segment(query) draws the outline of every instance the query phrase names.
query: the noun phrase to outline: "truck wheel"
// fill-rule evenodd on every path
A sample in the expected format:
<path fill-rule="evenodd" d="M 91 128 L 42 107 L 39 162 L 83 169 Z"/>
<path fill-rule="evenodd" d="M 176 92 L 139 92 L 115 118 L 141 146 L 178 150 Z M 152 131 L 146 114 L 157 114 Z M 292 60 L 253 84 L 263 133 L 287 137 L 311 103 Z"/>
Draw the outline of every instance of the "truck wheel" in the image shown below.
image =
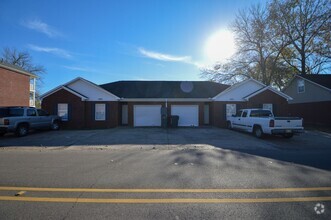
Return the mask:
<path fill-rule="evenodd" d="M 231 130 L 232 128 L 231 122 L 229 120 L 227 123 L 227 128 Z"/>
<path fill-rule="evenodd" d="M 28 125 L 24 124 L 20 124 L 17 128 L 16 130 L 16 134 L 18 137 L 22 137 L 27 135 L 29 131 Z"/>
<path fill-rule="evenodd" d="M 283 134 L 283 137 L 286 138 L 292 138 L 293 137 L 293 133 L 288 133 L 290 134 Z"/>
<path fill-rule="evenodd" d="M 262 127 L 257 126 L 255 127 L 254 128 L 253 133 L 255 137 L 260 138 L 264 137 L 263 136 L 263 132 L 261 128 Z"/>
<path fill-rule="evenodd" d="M 51 125 L 51 130 L 59 130 L 60 126 L 58 121 L 53 121 L 53 123 Z"/>

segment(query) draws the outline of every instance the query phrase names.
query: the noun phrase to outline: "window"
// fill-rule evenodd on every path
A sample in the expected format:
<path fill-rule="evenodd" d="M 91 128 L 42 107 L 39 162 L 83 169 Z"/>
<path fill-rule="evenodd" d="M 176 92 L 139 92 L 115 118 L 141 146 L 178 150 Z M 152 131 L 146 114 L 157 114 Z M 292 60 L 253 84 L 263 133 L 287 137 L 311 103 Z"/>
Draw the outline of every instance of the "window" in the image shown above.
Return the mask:
<path fill-rule="evenodd" d="M 239 110 L 236 115 L 236 117 L 241 117 L 242 113 L 242 110 Z"/>
<path fill-rule="evenodd" d="M 27 109 L 27 116 L 37 116 L 36 111 L 33 109 Z"/>
<path fill-rule="evenodd" d="M 273 116 L 269 110 L 252 110 L 250 114 L 250 117 L 271 117 Z"/>
<path fill-rule="evenodd" d="M 297 89 L 298 93 L 304 93 L 305 91 L 305 83 L 303 79 L 299 79 L 297 82 Z"/>
<path fill-rule="evenodd" d="M 37 109 L 38 115 L 41 116 L 48 116 L 48 113 L 46 111 L 39 109 Z"/>
<path fill-rule="evenodd" d="M 95 104 L 95 120 L 98 121 L 102 121 L 106 119 L 106 105 L 104 104 Z"/>
<path fill-rule="evenodd" d="M 247 117 L 247 113 L 249 112 L 245 111 L 244 111 L 242 115 L 242 117 Z"/>
<path fill-rule="evenodd" d="M 60 118 L 61 116 L 61 120 L 64 121 L 68 121 L 68 104 L 66 103 L 59 103 L 58 106 L 58 113 L 57 113 Z"/>
<path fill-rule="evenodd" d="M 273 112 L 273 104 L 269 103 L 265 103 L 264 105 L 263 103 L 263 109 L 267 110 L 271 110 L 269 111 Z"/>
<path fill-rule="evenodd" d="M 236 114 L 236 104 L 226 104 L 226 118 L 230 117 Z"/>
<path fill-rule="evenodd" d="M 3 117 L 10 117 L 23 116 L 24 114 L 24 109 L 22 108 L 0 108 L 0 118 Z"/>

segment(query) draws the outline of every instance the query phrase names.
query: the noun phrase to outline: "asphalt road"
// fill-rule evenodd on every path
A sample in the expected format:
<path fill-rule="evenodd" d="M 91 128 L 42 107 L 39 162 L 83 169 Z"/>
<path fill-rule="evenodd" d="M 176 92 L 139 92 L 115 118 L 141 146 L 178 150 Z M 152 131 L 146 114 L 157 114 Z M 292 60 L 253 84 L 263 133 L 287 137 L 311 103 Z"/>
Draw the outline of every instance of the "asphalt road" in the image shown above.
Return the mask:
<path fill-rule="evenodd" d="M 212 134 L 222 138 L 211 140 L 211 136 L 199 139 L 199 133 L 203 134 L 209 129 L 193 130 L 181 130 L 167 135 L 166 139 L 160 134 L 160 130 L 147 130 L 153 138 L 144 142 L 140 138 L 144 136 L 141 130 L 132 130 L 138 144 L 133 144 L 134 139 L 117 139 L 116 132 L 125 132 L 125 130 L 110 130 L 113 134 L 102 139 L 96 134 L 104 135 L 107 130 L 84 132 L 53 133 L 49 132 L 33 134 L 20 140 L 10 136 L 0 140 L 0 219 L 216 219 L 331 219 L 331 183 L 329 139 L 328 133 L 317 137 L 319 145 L 314 148 L 305 137 L 296 137 L 288 142 L 278 138 L 268 138 L 264 140 L 258 140 L 248 135 L 219 129 L 209 130 Z M 72 135 L 70 147 L 60 143 L 61 135 Z M 241 139 L 231 142 L 223 137 L 232 135 Z M 46 143 L 47 136 L 52 140 L 53 145 Z M 33 143 L 43 143 L 41 147 Z M 311 133 L 310 138 L 318 133 Z"/>

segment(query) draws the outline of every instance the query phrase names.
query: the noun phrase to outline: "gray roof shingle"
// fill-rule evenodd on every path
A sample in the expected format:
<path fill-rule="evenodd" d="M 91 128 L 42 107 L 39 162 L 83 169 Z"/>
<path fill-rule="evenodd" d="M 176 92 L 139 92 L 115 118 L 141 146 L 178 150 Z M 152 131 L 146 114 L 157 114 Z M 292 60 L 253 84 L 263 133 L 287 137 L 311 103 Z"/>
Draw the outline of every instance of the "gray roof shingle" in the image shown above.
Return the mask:
<path fill-rule="evenodd" d="M 226 85 L 208 81 L 119 81 L 115 82 L 101 85 L 100 86 L 104 89 L 121 98 L 211 98 L 215 96 L 229 87 L 229 85 Z"/>
<path fill-rule="evenodd" d="M 308 74 L 304 75 L 299 75 L 302 77 L 306 79 L 316 83 L 325 87 L 331 89 L 331 74 Z"/>

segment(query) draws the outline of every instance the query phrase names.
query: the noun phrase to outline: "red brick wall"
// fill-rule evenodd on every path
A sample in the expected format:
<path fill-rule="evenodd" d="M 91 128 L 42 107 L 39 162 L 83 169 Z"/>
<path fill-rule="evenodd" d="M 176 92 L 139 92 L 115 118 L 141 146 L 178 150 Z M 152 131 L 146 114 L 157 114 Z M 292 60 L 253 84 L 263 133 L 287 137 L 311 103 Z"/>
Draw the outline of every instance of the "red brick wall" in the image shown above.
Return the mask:
<path fill-rule="evenodd" d="M 63 128 L 76 129 L 87 129 L 110 128 L 118 126 L 118 102 L 95 102 L 83 101 L 78 97 L 67 91 L 62 89 L 52 94 L 43 99 L 42 104 L 42 108 L 49 112 L 49 113 L 57 115 L 57 103 L 69 103 L 69 120 L 62 122 Z M 95 116 L 94 109 L 96 103 L 106 103 L 106 121 L 95 121 Z"/>
<path fill-rule="evenodd" d="M 30 77 L 10 70 L 5 69 L 0 67 L 0 106 L 29 106 L 30 86 Z"/>
<path fill-rule="evenodd" d="M 68 103 L 69 113 L 69 120 L 61 123 L 63 128 L 77 129 L 81 129 L 85 127 L 85 103 L 78 97 L 67 91 L 63 89 L 62 89 L 46 97 L 42 100 L 42 108 L 47 111 L 51 114 L 57 115 L 57 107 L 58 103 Z"/>
<path fill-rule="evenodd" d="M 287 116 L 289 115 L 288 104 L 287 100 L 281 96 L 275 93 L 270 91 L 271 90 L 267 90 L 251 98 L 247 104 L 247 107 L 250 108 L 262 108 L 264 103 L 265 104 L 268 103 L 272 103 L 273 105 L 273 111 L 274 115 L 279 116 Z"/>
<path fill-rule="evenodd" d="M 119 104 L 117 101 L 113 102 L 103 102 L 97 101 L 99 102 L 85 102 L 85 106 L 86 112 L 85 116 L 86 124 L 85 128 L 91 129 L 100 128 L 112 128 L 118 126 L 119 114 L 118 107 L 119 109 Z M 106 104 L 106 120 L 104 121 L 96 121 L 95 118 L 95 104 Z"/>
<path fill-rule="evenodd" d="M 289 111 L 292 116 L 296 116 L 301 117 L 304 119 L 304 124 L 305 126 L 310 125 L 319 125 L 331 127 L 331 101 L 327 101 L 329 102 L 321 102 L 307 103 L 293 104 L 289 104 Z"/>
<path fill-rule="evenodd" d="M 247 108 L 247 102 L 225 102 L 221 101 L 223 102 L 215 102 L 211 103 L 211 116 L 210 120 L 212 125 L 218 127 L 226 127 L 226 104 L 236 104 L 236 110 L 242 109 L 243 108 Z"/>

